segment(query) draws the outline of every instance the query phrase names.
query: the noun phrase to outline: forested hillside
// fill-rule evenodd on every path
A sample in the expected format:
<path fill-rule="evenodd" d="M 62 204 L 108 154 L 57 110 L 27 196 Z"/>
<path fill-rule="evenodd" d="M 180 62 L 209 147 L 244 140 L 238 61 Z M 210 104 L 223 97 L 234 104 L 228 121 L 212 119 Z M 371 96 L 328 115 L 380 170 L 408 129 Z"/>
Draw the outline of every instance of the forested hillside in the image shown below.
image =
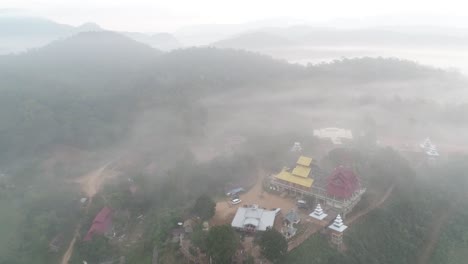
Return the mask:
<path fill-rule="evenodd" d="M 112 32 L 91 32 L 80 34 L 65 40 L 55 42 L 46 47 L 25 54 L 0 57 L 0 87 L 2 94 L 0 108 L 2 117 L 0 140 L 1 151 L 0 156 L 13 158 L 27 153 L 31 154 L 38 150 L 42 152 L 53 144 L 70 144 L 77 147 L 102 147 L 124 138 L 136 115 L 145 108 L 160 107 L 174 107 L 173 101 L 177 101 L 176 111 L 189 113 L 194 105 L 199 105 L 197 100 L 205 97 L 255 87 L 263 91 L 295 88 L 289 86 L 301 81 L 310 83 L 310 91 L 315 92 L 323 89 L 315 84 L 314 78 L 330 80 L 344 80 L 335 89 L 356 82 L 370 82 L 435 79 L 446 81 L 450 76 L 443 72 L 423 67 L 411 62 L 371 58 L 340 61 L 336 63 L 305 67 L 274 60 L 268 57 L 247 52 L 207 48 L 182 50 L 164 54 L 144 45 Z M 455 88 L 460 84 L 452 81 Z"/>
<path fill-rule="evenodd" d="M 0 56 L 0 206 L 11 214 L 0 214 L 0 225 L 3 236 L 0 240 L 0 263 L 55 263 L 60 255 L 48 252 L 49 242 L 58 237 L 70 241 L 77 223 L 82 222 L 78 232 L 83 237 L 99 209 L 108 205 L 124 213 L 116 218 L 123 223 L 128 218 L 135 222 L 125 228 L 142 236 L 131 248 L 120 247 L 98 240 L 89 246 L 79 241 L 71 263 L 80 263 L 86 256 L 98 262 L 117 253 L 128 257 L 130 263 L 148 263 L 155 246 L 160 247 L 163 264 L 178 261 L 175 249 L 165 243 L 170 231 L 196 198 L 205 193 L 215 196 L 223 194 L 226 183 L 252 182 L 259 171 L 273 172 L 280 168 L 284 153 L 297 139 L 314 151 L 317 144 L 312 137 L 312 129 L 324 126 L 345 126 L 357 131 L 360 151 L 368 154 L 362 163 L 368 165 L 369 173 L 378 175 L 375 185 L 397 183 L 396 193 L 385 207 L 374 212 L 353 227 L 345 238 L 349 250 L 342 255 L 329 248 L 323 249 L 323 263 L 335 263 L 346 255 L 349 263 L 412 263 L 430 223 L 423 221 L 454 195 L 445 189 L 418 178 L 427 174 L 408 166 L 397 153 L 375 146 L 376 139 L 393 136 L 403 142 L 408 139 L 417 140 L 430 131 L 436 140 L 448 145 L 466 139 L 453 139 L 453 134 L 468 131 L 468 120 L 462 116 L 454 117 L 454 113 L 464 113 L 467 104 L 460 99 L 467 82 L 461 74 L 431 68 L 403 60 L 378 58 L 344 59 L 325 64 L 300 66 L 250 52 L 209 48 L 192 48 L 165 53 L 111 32 L 83 33 L 24 54 Z M 99 168 L 105 169 L 108 164 L 120 177 L 98 192 L 88 212 L 78 208 L 78 201 L 84 194 L 80 193 L 78 180 Z M 443 239 L 435 254 L 438 259 L 459 259 L 461 255 L 448 254 L 445 248 L 464 244 L 466 239 L 456 233 L 465 216 L 461 213 L 451 220 L 454 224 L 441 230 Z M 309 263 L 318 236 L 314 238 L 288 256 L 289 263 Z M 134 196 L 128 190 L 130 181 L 138 190 Z M 137 224 L 139 215 L 145 215 L 147 222 Z M 440 177 L 450 170 L 442 170 L 430 177 Z M 448 100 L 456 97 L 461 100 L 449 105 Z M 59 252 L 67 250 L 63 245 Z"/>

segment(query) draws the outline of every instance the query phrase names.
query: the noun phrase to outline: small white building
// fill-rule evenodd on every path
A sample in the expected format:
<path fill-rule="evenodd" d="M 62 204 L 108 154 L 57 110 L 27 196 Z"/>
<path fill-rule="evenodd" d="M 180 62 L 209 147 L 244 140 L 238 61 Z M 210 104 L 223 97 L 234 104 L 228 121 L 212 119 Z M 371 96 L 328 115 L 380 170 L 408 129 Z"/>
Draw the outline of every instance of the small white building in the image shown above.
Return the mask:
<path fill-rule="evenodd" d="M 313 218 L 321 221 L 321 220 L 325 219 L 328 215 L 329 214 L 325 214 L 323 210 L 320 205 L 321 204 L 318 204 L 314 211 L 310 214 L 308 215 Z"/>
<path fill-rule="evenodd" d="M 252 232 L 257 231 L 265 231 L 269 228 L 273 227 L 276 215 L 275 210 L 266 210 L 258 207 L 258 205 L 254 205 L 250 207 L 239 207 L 233 220 L 231 224 L 232 227 L 240 230 Z"/>
<path fill-rule="evenodd" d="M 343 144 L 343 139 L 346 140 L 352 140 L 353 136 L 351 130 L 329 127 L 331 128 L 327 128 L 317 129 L 313 130 L 313 135 L 321 139 L 330 139 L 332 143 L 336 145 L 340 145 Z"/>

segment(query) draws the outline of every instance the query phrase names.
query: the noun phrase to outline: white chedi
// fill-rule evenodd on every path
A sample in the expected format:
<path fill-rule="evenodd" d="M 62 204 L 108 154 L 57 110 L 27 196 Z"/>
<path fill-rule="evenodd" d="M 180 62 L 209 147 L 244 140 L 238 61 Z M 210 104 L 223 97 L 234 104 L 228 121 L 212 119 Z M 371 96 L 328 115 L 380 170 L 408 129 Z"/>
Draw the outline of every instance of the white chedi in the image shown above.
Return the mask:
<path fill-rule="evenodd" d="M 294 144 L 291 148 L 291 152 L 300 152 L 302 151 L 302 147 L 300 143 L 301 142 L 294 142 Z"/>
<path fill-rule="evenodd" d="M 328 216 L 328 215 L 324 213 L 323 209 L 321 208 L 320 204 L 317 204 L 317 206 L 314 211 L 310 214 L 308 215 L 316 219 L 321 220 L 322 220 Z"/>
<path fill-rule="evenodd" d="M 335 219 L 333 223 L 327 228 L 329 228 L 338 232 L 343 232 L 346 228 L 347 230 L 347 226 L 343 224 L 343 221 L 339 213 L 338 215 Z"/>

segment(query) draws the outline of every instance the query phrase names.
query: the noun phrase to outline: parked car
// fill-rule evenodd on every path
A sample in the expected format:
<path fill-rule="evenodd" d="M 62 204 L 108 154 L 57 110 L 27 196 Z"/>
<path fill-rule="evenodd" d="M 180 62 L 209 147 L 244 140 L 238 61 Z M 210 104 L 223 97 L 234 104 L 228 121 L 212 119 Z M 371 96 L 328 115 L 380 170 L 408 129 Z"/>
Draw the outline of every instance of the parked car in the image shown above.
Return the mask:
<path fill-rule="evenodd" d="M 304 200 L 297 200 L 296 204 L 298 208 L 307 208 L 307 202 Z"/>
<path fill-rule="evenodd" d="M 245 188 L 244 190 L 241 186 L 241 188 L 237 188 L 233 189 L 226 193 L 226 196 L 230 196 L 237 195 L 241 193 L 245 192 Z"/>
<path fill-rule="evenodd" d="M 231 200 L 231 204 L 234 205 L 241 203 L 241 200 L 239 198 L 235 198 Z"/>

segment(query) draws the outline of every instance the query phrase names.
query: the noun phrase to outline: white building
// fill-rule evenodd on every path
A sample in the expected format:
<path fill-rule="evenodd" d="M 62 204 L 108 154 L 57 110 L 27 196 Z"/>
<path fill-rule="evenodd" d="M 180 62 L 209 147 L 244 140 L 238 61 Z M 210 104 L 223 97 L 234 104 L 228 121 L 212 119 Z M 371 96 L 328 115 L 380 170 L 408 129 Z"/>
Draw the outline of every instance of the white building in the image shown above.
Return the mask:
<path fill-rule="evenodd" d="M 267 210 L 260 208 L 256 205 L 251 206 L 253 207 L 239 207 L 233 220 L 231 224 L 232 227 L 240 230 L 253 232 L 254 231 L 265 231 L 269 228 L 273 227 L 276 215 L 276 212 L 271 210 Z"/>
<path fill-rule="evenodd" d="M 336 145 L 340 145 L 343 144 L 343 139 L 348 140 L 352 140 L 353 136 L 351 130 L 336 128 L 330 127 L 332 128 L 325 128 L 313 130 L 313 135 L 321 139 L 330 139 L 332 143 Z"/>

